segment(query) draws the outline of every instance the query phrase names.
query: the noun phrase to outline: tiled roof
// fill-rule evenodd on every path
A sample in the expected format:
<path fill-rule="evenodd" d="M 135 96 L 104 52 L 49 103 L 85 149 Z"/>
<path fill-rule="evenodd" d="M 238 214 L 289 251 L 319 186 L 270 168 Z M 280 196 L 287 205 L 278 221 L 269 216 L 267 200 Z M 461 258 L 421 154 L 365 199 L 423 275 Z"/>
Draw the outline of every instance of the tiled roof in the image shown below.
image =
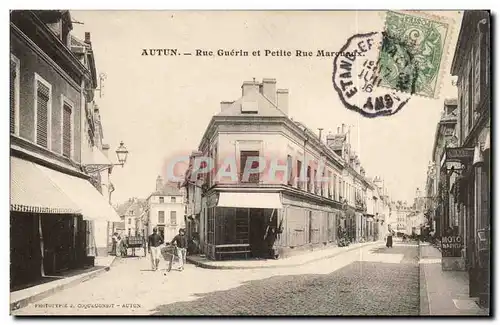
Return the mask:
<path fill-rule="evenodd" d="M 169 195 L 173 196 L 177 196 L 182 195 L 182 194 L 177 183 L 167 182 L 164 186 L 162 190 L 153 192 L 151 195 L 158 196 L 169 196 Z"/>
<path fill-rule="evenodd" d="M 132 209 L 133 215 L 138 217 L 143 211 L 146 207 L 146 201 L 143 199 L 136 199 L 132 200 L 129 200 L 121 204 L 115 209 L 120 216 L 124 216 L 128 211 Z"/>

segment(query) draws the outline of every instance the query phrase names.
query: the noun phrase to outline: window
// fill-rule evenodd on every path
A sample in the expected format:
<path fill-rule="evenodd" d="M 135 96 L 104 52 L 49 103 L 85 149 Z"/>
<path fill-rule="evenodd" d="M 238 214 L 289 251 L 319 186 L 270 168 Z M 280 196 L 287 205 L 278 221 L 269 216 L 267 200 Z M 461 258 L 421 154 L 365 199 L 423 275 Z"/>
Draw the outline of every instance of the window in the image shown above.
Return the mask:
<path fill-rule="evenodd" d="M 20 78 L 20 61 L 15 56 L 11 54 L 10 67 L 10 133 L 19 134 L 19 100 Z"/>
<path fill-rule="evenodd" d="M 297 160 L 297 188 L 301 189 L 302 187 L 302 183 L 301 179 L 302 175 L 302 162 L 299 160 Z"/>
<path fill-rule="evenodd" d="M 176 203 L 176 197 L 171 197 L 171 203 Z"/>
<path fill-rule="evenodd" d="M 165 211 L 158 211 L 158 224 L 165 224 Z"/>
<path fill-rule="evenodd" d="M 260 156 L 258 151 L 240 151 L 240 178 L 241 182 L 255 183 L 259 183 L 260 180 L 259 173 L 248 173 L 247 171 L 247 175 L 245 175 L 245 170 L 248 157 L 252 159 L 252 165 L 247 167 L 257 170 L 259 169 L 259 162 L 258 157 Z M 244 175 L 247 179 L 243 179 Z"/>
<path fill-rule="evenodd" d="M 469 67 L 468 81 L 468 85 L 465 87 L 468 87 L 468 98 L 465 99 L 468 101 L 468 129 L 471 130 L 473 126 L 474 118 L 474 113 L 473 92 L 473 67 L 472 63 Z"/>
<path fill-rule="evenodd" d="M 176 211 L 171 211 L 170 214 L 170 224 L 172 225 L 176 225 L 177 223 L 176 215 Z"/>
<path fill-rule="evenodd" d="M 66 157 L 71 158 L 72 154 L 72 150 L 73 144 L 72 145 L 73 131 L 72 115 L 73 109 L 73 104 L 62 96 L 62 101 L 63 105 L 61 113 L 62 113 L 61 133 L 62 139 L 62 154 Z"/>
<path fill-rule="evenodd" d="M 128 218 L 128 223 L 130 226 L 132 219 L 131 218 Z"/>
<path fill-rule="evenodd" d="M 332 178 L 332 172 L 330 171 L 328 171 L 328 198 L 333 198 L 333 193 L 332 184 L 335 185 L 335 181 Z"/>
<path fill-rule="evenodd" d="M 35 140 L 36 144 L 46 148 L 50 149 L 50 137 L 51 129 L 50 131 L 51 119 L 51 106 L 52 102 L 51 93 L 51 85 L 37 74 L 35 74 Z"/>
<path fill-rule="evenodd" d="M 164 203 L 164 197 L 159 197 L 159 203 Z"/>
<path fill-rule="evenodd" d="M 292 156 L 291 155 L 287 155 L 287 172 L 286 176 L 287 180 L 287 185 L 292 186 L 293 186 L 292 176 L 293 164 Z"/>
<path fill-rule="evenodd" d="M 311 190 L 311 180 L 312 182 L 311 175 L 311 168 L 309 165 L 307 168 L 307 176 L 306 180 L 307 184 L 307 191 L 310 192 Z"/>

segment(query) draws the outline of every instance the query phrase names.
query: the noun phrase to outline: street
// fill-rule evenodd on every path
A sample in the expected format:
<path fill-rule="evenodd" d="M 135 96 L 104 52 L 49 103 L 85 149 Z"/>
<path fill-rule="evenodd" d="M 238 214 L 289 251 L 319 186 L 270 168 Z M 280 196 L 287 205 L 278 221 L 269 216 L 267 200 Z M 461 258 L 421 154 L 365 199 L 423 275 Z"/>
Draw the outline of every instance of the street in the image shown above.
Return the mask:
<path fill-rule="evenodd" d="M 151 272 L 149 258 L 140 257 L 117 260 L 108 272 L 98 277 L 65 290 L 27 307 L 16 311 L 15 315 L 38 315 L 42 314 L 75 315 L 133 315 L 363 315 L 419 315 L 419 285 L 418 244 L 396 242 L 394 248 L 387 248 L 380 244 L 368 246 L 345 253 L 335 257 L 297 267 L 251 270 L 222 270 L 204 269 L 188 264 L 183 272 L 173 270 L 165 276 L 163 271 Z"/>

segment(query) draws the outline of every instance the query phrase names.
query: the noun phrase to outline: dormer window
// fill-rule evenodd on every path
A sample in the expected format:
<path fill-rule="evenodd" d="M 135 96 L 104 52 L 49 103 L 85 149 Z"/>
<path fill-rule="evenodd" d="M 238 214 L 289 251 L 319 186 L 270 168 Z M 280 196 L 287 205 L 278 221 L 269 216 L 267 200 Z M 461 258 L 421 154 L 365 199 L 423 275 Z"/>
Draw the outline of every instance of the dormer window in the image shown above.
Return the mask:
<path fill-rule="evenodd" d="M 246 101 L 241 103 L 241 113 L 244 114 L 257 114 L 258 112 L 258 103 L 256 102 Z"/>

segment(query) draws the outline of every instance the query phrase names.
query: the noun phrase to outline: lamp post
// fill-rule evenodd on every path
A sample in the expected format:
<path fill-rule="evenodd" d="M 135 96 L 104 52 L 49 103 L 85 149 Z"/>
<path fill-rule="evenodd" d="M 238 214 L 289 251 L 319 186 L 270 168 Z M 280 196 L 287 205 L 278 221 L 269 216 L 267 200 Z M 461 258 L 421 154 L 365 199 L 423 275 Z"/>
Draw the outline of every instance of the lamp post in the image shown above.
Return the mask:
<path fill-rule="evenodd" d="M 83 167 L 86 173 L 90 173 L 89 174 L 103 171 L 104 170 L 108 169 L 114 166 L 121 166 L 123 167 L 127 160 L 128 154 L 129 152 L 125 146 L 123 141 L 121 141 L 119 146 L 116 151 L 117 156 L 118 160 L 119 163 L 115 164 L 111 163 L 107 164 L 92 164 L 84 165 Z"/>

